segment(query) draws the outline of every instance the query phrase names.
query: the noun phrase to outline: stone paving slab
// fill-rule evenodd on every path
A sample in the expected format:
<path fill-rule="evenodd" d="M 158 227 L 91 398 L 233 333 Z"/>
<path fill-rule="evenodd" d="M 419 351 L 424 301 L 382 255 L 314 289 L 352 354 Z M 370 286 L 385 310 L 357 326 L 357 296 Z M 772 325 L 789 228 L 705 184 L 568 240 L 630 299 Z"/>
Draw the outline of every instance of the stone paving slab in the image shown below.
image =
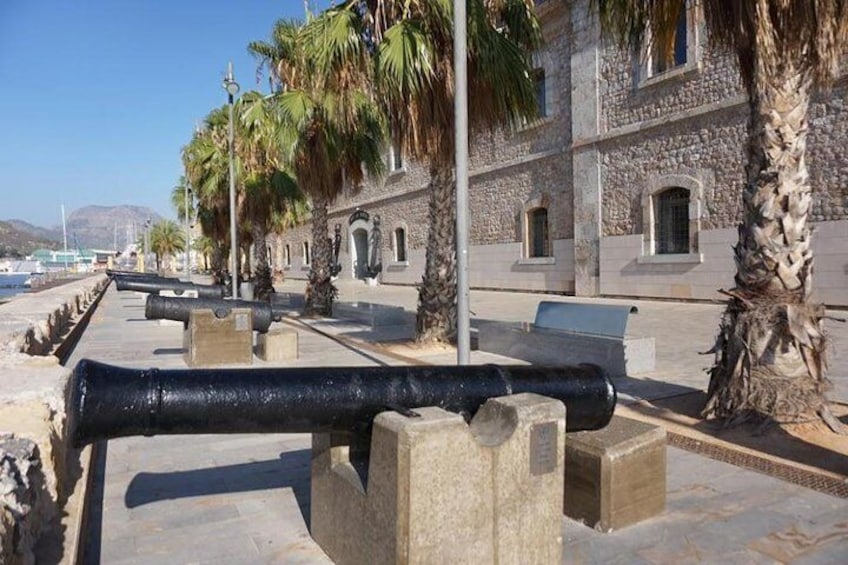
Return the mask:
<path fill-rule="evenodd" d="M 119 439 L 107 443 L 102 498 L 102 520 L 88 542 L 103 563 L 150 564 L 330 563 L 309 535 L 309 438 L 305 435 L 202 435 Z M 671 447 L 668 451 L 668 510 L 663 516 L 611 534 L 603 534 L 563 517 L 564 563 L 772 563 L 777 562 L 844 563 L 848 554 L 848 502 Z M 140 301 L 110 288 L 70 363 L 84 356 L 126 366 L 183 367 L 180 329 L 137 320 Z M 662 310 L 698 328 L 682 340 L 682 331 L 658 330 L 658 372 L 651 375 L 651 395 L 663 395 L 674 387 L 705 386 L 704 377 L 691 376 L 691 351 L 675 351 L 712 334 L 720 309 L 716 306 L 662 303 L 654 309 L 640 302 L 640 314 L 664 326 Z M 398 358 L 342 343 L 303 328 L 299 330 L 300 357 L 292 366 L 399 364 Z M 478 314 L 515 322 L 532 315 L 540 296 L 515 293 L 489 293 L 481 298 L 472 292 L 472 307 Z M 365 292 L 341 287 L 349 300 L 383 291 L 388 302 L 409 308 L 414 298 L 414 289 L 382 287 Z M 314 323 L 328 334 L 362 331 L 362 327 Z M 422 356 L 426 361 L 453 363 L 456 355 L 450 350 Z M 664 384 L 663 370 L 674 374 L 676 366 L 687 375 Z M 474 362 L 489 362 L 489 358 L 474 352 Z"/>

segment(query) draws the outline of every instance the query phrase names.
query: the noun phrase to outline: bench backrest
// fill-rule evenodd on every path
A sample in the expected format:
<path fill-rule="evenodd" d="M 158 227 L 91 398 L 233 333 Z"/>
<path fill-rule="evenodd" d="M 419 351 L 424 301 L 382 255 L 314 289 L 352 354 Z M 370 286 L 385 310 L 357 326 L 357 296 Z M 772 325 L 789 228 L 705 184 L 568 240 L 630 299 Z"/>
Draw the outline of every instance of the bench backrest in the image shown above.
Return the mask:
<path fill-rule="evenodd" d="M 589 304 L 581 303 L 570 303 L 543 301 L 538 305 L 534 324 L 539 327 L 569 331 L 579 333 L 624 338 L 629 313 L 638 313 L 638 307 L 631 305 Z"/>

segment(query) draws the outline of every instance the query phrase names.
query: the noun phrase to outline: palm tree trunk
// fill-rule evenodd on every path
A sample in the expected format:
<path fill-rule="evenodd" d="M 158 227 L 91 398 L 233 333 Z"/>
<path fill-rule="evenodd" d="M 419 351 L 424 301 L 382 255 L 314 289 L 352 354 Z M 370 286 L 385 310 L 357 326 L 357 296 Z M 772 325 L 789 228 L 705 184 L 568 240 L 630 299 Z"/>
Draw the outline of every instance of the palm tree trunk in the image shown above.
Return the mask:
<path fill-rule="evenodd" d="M 337 288 L 332 284 L 330 268 L 332 253 L 330 240 L 328 233 L 327 199 L 322 197 L 314 197 L 312 213 L 312 256 L 310 260 L 309 280 L 306 292 L 305 314 L 316 316 L 332 316 L 332 304 L 337 295 Z"/>
<path fill-rule="evenodd" d="M 812 285 L 811 231 L 807 223 L 811 194 L 805 157 L 808 126 L 807 115 L 812 85 L 810 69 L 787 66 L 767 66 L 759 62 L 749 94 L 750 104 L 747 180 L 743 195 L 744 215 L 735 252 L 737 271 L 734 289 L 726 293 L 731 296 L 722 320 L 714 349 L 716 356 L 703 415 L 724 418 L 728 424 L 747 420 L 769 418 L 779 422 L 805 420 L 826 409 L 825 340 L 822 324 L 824 306 L 809 302 Z"/>
<path fill-rule="evenodd" d="M 261 222 L 254 222 L 252 228 L 255 268 L 255 280 L 254 295 L 256 300 L 262 300 L 266 301 L 270 300 L 270 296 L 274 291 L 270 265 L 269 267 L 265 230 Z"/>
<path fill-rule="evenodd" d="M 451 169 L 432 166 L 430 172 L 429 230 L 426 251 L 425 272 L 420 286 L 416 324 L 416 341 L 420 343 L 435 342 L 448 343 L 455 338 L 457 313 L 456 296 L 455 213 L 455 183 Z"/>
<path fill-rule="evenodd" d="M 216 241 L 212 247 L 211 260 L 211 268 L 213 279 L 215 284 L 225 284 L 228 278 L 225 271 L 225 251 L 221 245 L 221 244 Z"/>

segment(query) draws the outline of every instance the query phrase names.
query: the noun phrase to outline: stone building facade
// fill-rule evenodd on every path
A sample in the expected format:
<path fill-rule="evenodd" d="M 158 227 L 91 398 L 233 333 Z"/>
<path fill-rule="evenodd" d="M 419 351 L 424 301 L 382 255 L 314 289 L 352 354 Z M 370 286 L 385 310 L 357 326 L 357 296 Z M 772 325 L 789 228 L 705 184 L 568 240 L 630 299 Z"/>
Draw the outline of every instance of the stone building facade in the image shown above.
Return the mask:
<path fill-rule="evenodd" d="M 470 283 L 473 288 L 512 289 L 596 295 L 707 299 L 721 298 L 716 289 L 732 287 L 735 269 L 732 250 L 741 213 L 747 105 L 733 57 L 709 50 L 698 3 L 691 0 L 674 49 L 661 64 L 656 53 L 629 54 L 603 42 L 588 1 L 547 0 L 537 3 L 546 43 L 534 57 L 539 97 L 545 116 L 517 131 L 472 137 L 470 152 Z M 422 279 L 427 231 L 427 168 L 387 151 L 391 171 L 382 182 L 368 184 L 357 196 L 340 198 L 330 210 L 330 225 L 341 225 L 341 278 L 367 278 L 366 262 L 373 259 L 373 226 L 376 217 L 382 237 L 382 271 L 377 278 L 383 284 L 415 284 Z M 811 108 L 808 159 L 814 196 L 813 210 L 816 296 L 827 304 L 848 305 L 848 205 L 848 85 L 843 78 L 829 92 L 819 94 Z M 278 242 L 277 262 L 291 278 L 307 278 L 310 229 L 307 224 L 285 234 Z"/>

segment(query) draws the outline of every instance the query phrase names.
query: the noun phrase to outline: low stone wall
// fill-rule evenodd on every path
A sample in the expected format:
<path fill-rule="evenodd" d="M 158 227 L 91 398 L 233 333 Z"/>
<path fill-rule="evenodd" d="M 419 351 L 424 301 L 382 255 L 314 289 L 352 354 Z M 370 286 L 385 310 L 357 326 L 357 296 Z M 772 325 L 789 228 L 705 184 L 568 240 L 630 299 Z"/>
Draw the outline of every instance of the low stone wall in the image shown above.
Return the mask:
<path fill-rule="evenodd" d="M 71 320 L 85 310 L 108 282 L 104 274 L 69 283 L 35 294 L 21 296 L 0 307 L 0 553 L 0 563 L 36 563 L 35 546 L 42 534 L 57 527 L 61 509 L 79 475 L 79 461 L 69 456 L 71 452 L 66 437 L 66 407 L 71 373 L 50 353 L 61 339 Z"/>

